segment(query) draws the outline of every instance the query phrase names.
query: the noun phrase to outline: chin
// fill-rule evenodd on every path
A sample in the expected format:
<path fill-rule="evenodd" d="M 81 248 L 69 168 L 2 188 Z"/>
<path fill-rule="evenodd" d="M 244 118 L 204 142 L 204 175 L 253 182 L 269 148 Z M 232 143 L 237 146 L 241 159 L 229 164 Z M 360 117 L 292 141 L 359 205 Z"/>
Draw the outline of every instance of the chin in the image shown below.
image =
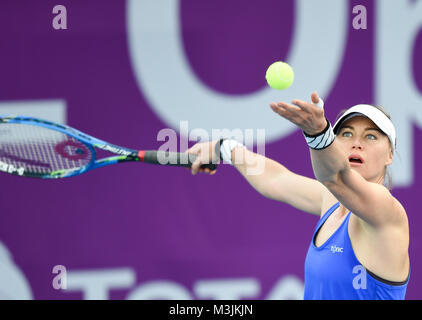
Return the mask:
<path fill-rule="evenodd" d="M 351 167 L 351 169 L 358 173 L 363 177 L 362 173 L 361 172 L 360 167 Z M 366 179 L 365 176 L 364 178 Z"/>

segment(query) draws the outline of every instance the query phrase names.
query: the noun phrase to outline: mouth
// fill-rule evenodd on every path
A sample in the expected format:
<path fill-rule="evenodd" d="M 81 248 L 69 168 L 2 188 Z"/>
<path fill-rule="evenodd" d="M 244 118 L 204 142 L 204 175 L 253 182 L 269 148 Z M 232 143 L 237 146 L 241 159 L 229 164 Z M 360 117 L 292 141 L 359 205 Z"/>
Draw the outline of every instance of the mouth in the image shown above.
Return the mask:
<path fill-rule="evenodd" d="M 351 166 L 361 166 L 364 162 L 361 156 L 357 154 L 353 154 L 349 156 L 349 162 Z"/>

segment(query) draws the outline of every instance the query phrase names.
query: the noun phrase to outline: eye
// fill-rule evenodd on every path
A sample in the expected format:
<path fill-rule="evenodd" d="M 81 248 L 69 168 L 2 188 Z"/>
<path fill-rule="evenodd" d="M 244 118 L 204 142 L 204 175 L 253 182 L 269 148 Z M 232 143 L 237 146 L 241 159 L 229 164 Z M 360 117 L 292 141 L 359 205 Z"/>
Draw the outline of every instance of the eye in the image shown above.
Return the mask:
<path fill-rule="evenodd" d="M 376 136 L 372 134 L 368 134 L 367 137 L 373 137 L 371 138 L 369 139 L 371 140 L 375 140 L 378 138 Z"/>
<path fill-rule="evenodd" d="M 349 137 L 353 134 L 349 131 L 344 131 L 342 135 L 342 136 L 346 136 Z M 346 135 L 346 134 L 350 134 L 351 135 Z"/>

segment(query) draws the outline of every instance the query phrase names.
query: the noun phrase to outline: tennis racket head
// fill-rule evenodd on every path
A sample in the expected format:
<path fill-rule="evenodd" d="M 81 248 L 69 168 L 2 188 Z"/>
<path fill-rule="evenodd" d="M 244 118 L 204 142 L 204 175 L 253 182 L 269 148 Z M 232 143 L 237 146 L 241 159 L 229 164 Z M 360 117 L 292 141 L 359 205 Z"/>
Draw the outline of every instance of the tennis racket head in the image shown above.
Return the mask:
<path fill-rule="evenodd" d="M 21 116 L 0 116 L 0 171 L 20 176 L 48 179 L 69 177 L 81 174 L 93 169 L 121 162 L 136 161 L 160 165 L 190 167 L 197 157 L 193 154 L 187 154 L 175 152 L 151 150 L 134 150 L 114 145 L 88 135 L 68 126 L 36 118 Z M 96 149 L 107 151 L 116 155 L 107 158 L 97 159 Z M 212 170 L 217 169 L 217 164 L 211 163 L 200 166 Z"/>
<path fill-rule="evenodd" d="M 112 150 L 122 156 L 112 157 L 98 161 L 94 146 L 107 146 L 110 150 L 113 146 L 70 127 L 48 121 L 30 117 L 18 116 L 2 116 L 0 120 L 0 170 L 15 175 L 38 178 L 60 178 L 74 176 L 100 166 L 124 160 L 135 151 L 118 147 Z"/>

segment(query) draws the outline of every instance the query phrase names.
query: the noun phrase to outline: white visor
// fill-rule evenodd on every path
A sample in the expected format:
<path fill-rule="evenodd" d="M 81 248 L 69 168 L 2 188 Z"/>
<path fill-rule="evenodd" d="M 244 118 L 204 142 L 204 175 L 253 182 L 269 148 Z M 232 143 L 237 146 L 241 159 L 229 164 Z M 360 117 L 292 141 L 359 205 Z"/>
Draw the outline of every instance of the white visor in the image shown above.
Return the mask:
<path fill-rule="evenodd" d="M 392 145 L 393 151 L 395 151 L 396 145 L 396 132 L 394 126 L 392 122 L 383 112 L 376 108 L 370 105 L 364 104 L 360 104 L 352 107 L 347 110 L 336 122 L 333 128 L 334 133 L 337 135 L 340 129 L 343 122 L 353 117 L 358 116 L 365 116 L 371 120 L 377 125 L 379 129 L 387 135 Z"/>

